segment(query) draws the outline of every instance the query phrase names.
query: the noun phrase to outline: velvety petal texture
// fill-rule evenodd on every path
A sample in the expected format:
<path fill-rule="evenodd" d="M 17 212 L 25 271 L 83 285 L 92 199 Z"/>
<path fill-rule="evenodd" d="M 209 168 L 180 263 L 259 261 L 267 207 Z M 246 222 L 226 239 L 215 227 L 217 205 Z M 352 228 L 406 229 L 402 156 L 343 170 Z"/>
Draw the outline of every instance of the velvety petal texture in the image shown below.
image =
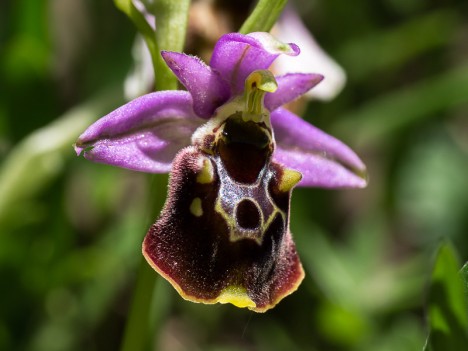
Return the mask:
<path fill-rule="evenodd" d="M 237 183 L 228 176 L 220 159 L 207 156 L 194 147 L 189 147 L 182 150 L 175 158 L 170 178 L 168 198 L 160 217 L 147 233 L 143 245 L 143 253 L 149 264 L 170 282 L 185 299 L 195 302 L 212 303 L 231 303 L 239 307 L 246 307 L 257 312 L 263 312 L 273 307 L 283 298 L 296 290 L 303 278 L 304 274 L 289 228 L 289 206 L 292 187 L 288 186 L 289 178 L 282 166 L 274 163 L 266 165 L 260 183 L 254 187 Z M 254 214 L 257 210 L 270 216 L 269 220 L 264 215 Z M 231 206 L 237 210 L 230 212 L 227 207 Z M 266 197 L 259 196 L 258 192 L 269 195 Z M 260 236 L 252 235 L 256 231 Z"/>
<path fill-rule="evenodd" d="M 285 44 L 278 41 L 272 36 L 267 33 L 252 33 L 248 35 L 244 35 L 237 33 L 230 33 L 221 37 L 215 46 L 210 63 L 211 67 L 220 73 L 223 78 L 230 84 L 232 95 L 237 95 L 243 92 L 245 81 L 248 75 L 256 70 L 267 69 L 280 54 L 290 55 L 294 56 L 299 54 L 300 50 L 295 44 Z"/>
<path fill-rule="evenodd" d="M 162 51 L 162 55 L 167 64 L 181 82 L 191 94 L 193 101 L 193 108 L 195 113 L 201 117 L 208 118 L 212 116 L 217 107 L 221 106 L 230 96 L 230 91 L 228 83 L 220 78 L 219 74 L 213 70 L 197 57 L 186 55 L 181 53 Z"/>
<path fill-rule="evenodd" d="M 274 155 L 276 161 L 301 172 L 303 176 L 299 186 L 321 187 L 328 188 L 353 187 L 365 187 L 367 183 L 365 166 L 359 158 L 350 148 L 340 141 L 308 123 L 286 109 L 280 108 L 271 113 L 271 120 L 275 134 L 277 145 Z"/>
<path fill-rule="evenodd" d="M 144 172 L 155 173 L 169 172 L 173 158 L 180 149 L 190 144 L 191 135 L 204 121 L 195 115 L 192 109 L 192 99 L 190 93 L 179 91 L 166 91 L 148 94 L 134 100 L 112 112 L 99 120 L 87 129 L 78 139 L 75 145 L 75 149 L 78 155 L 83 154 L 85 158 L 93 161 Z"/>

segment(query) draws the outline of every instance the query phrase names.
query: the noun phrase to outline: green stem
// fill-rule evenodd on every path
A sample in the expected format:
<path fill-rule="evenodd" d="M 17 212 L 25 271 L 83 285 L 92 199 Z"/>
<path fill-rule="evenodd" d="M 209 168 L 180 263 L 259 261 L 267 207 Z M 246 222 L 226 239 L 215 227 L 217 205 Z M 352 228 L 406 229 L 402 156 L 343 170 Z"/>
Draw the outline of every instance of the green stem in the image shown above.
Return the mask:
<path fill-rule="evenodd" d="M 141 258 L 137 279 L 130 311 L 127 321 L 121 348 L 122 351 L 135 351 L 148 349 L 149 343 L 149 339 L 148 337 L 151 331 L 148 328 L 148 320 L 151 318 L 149 314 L 150 310 L 149 306 L 152 296 L 156 280 L 155 272 L 152 269 L 147 263 L 145 259 Z"/>
<path fill-rule="evenodd" d="M 281 13 L 287 2 L 287 0 L 259 0 L 256 6 L 253 11 L 250 15 L 246 20 L 240 29 L 239 32 L 243 34 L 247 34 L 253 32 L 261 31 L 266 32 L 270 31 L 273 26 L 279 17 Z"/>
<path fill-rule="evenodd" d="M 179 52 L 183 51 L 185 41 L 190 0 L 181 0 L 177 1 L 171 0 L 156 0 L 153 14 L 157 14 L 157 20 L 156 41 L 160 50 L 175 51 Z M 173 90 L 177 89 L 177 79 L 159 54 L 156 59 L 156 68 L 155 72 L 156 76 L 155 85 L 156 90 Z"/>
<path fill-rule="evenodd" d="M 161 305 L 161 289 L 155 289 L 157 275 L 149 266 L 146 261 L 142 258 L 140 266 L 132 303 L 121 349 L 123 351 L 142 351 L 148 348 L 152 340 L 151 335 L 155 335 L 158 329 L 157 323 L 161 323 L 165 307 Z M 167 66 L 160 55 L 159 50 L 182 51 L 185 39 L 188 15 L 189 0 L 174 1 L 170 0 L 157 0 L 153 9 L 153 14 L 157 15 L 157 29 L 154 40 L 154 47 L 158 48 L 158 54 L 152 55 L 155 72 L 155 90 L 166 90 L 177 89 L 177 79 Z M 152 215 L 156 216 L 162 207 L 166 193 L 167 177 L 160 175 L 154 175 L 150 198 L 152 202 L 150 206 Z"/>
<path fill-rule="evenodd" d="M 155 290 L 158 275 L 149 265 L 144 258 L 141 258 L 137 279 L 121 347 L 121 351 L 141 351 L 146 350 L 150 347 L 153 337 L 158 329 L 157 324 L 161 322 L 164 308 L 157 305 L 160 299 L 155 299 L 153 294 L 162 294 Z M 157 174 L 151 177 L 151 194 L 149 207 L 151 208 L 150 221 L 153 222 L 163 206 L 166 194 L 167 176 L 165 175 Z"/>

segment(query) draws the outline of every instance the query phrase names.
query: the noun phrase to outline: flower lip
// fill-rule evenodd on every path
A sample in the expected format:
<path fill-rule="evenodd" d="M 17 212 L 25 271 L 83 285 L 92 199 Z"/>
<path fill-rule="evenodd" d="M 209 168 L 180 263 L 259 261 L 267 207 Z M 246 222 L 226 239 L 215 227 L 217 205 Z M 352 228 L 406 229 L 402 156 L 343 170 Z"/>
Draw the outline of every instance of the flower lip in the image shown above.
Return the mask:
<path fill-rule="evenodd" d="M 205 154 L 192 145 L 182 150 L 176 157 L 170 179 L 168 199 L 159 219 L 149 230 L 143 243 L 143 253 L 150 265 L 167 279 L 183 297 L 191 301 L 207 303 L 231 303 L 239 307 L 246 307 L 257 312 L 263 312 L 271 308 L 297 288 L 304 276 L 303 270 L 288 228 L 287 216 L 291 189 L 281 190 L 284 176 L 281 166 L 275 163 L 267 164 L 269 170 L 264 172 L 255 184 L 242 184 L 229 177 L 219 158 Z M 203 170 L 203 159 L 209 159 L 216 171 L 216 179 L 210 184 L 198 185 L 197 179 Z M 198 199 L 200 211 L 193 211 L 192 206 L 194 199 Z M 238 218 L 256 212 L 253 219 Z M 233 296 L 233 289 L 238 292 Z"/>

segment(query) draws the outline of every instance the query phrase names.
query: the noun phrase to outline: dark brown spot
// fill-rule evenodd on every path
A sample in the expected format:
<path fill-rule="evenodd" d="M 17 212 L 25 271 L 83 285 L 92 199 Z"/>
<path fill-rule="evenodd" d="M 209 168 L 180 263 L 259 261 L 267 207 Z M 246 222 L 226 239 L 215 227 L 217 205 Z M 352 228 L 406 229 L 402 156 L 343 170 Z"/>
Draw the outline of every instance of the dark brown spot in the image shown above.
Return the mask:
<path fill-rule="evenodd" d="M 268 147 L 271 141 L 265 129 L 260 126 L 260 124 L 252 121 L 243 122 L 241 114 L 237 114 L 230 117 L 226 122 L 223 131 L 224 138 L 227 144 L 241 144 L 250 145 L 260 150 L 262 150 Z"/>
<path fill-rule="evenodd" d="M 254 202 L 248 199 L 244 199 L 238 204 L 236 212 L 236 216 L 237 222 L 239 226 L 245 229 L 255 229 L 259 227 L 261 223 L 260 222 L 261 220 L 259 211 L 257 207 Z"/>
<path fill-rule="evenodd" d="M 229 175 L 236 181 L 243 183 L 254 183 L 257 179 L 261 171 L 268 163 L 272 152 L 271 141 L 267 129 L 262 125 L 251 121 L 243 122 L 241 114 L 230 116 L 226 122 L 222 134 L 222 138 L 218 143 L 218 152 Z"/>

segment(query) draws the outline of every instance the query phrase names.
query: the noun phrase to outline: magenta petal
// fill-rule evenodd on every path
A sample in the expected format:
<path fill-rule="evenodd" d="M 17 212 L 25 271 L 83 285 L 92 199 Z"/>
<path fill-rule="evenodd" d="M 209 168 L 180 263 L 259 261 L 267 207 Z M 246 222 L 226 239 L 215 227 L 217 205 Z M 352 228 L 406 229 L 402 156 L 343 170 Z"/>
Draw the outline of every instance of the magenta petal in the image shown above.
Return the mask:
<path fill-rule="evenodd" d="M 354 187 L 365 187 L 367 183 L 365 166 L 355 153 L 347 146 L 337 139 L 318 129 L 287 110 L 279 108 L 271 113 L 271 119 L 275 134 L 277 146 L 273 156 L 276 161 L 301 172 L 304 176 L 298 186 L 309 186 L 329 188 Z"/>
<path fill-rule="evenodd" d="M 214 49 L 210 64 L 212 68 L 219 72 L 224 79 L 231 84 L 231 95 L 238 95 L 243 91 L 245 80 L 249 74 L 255 70 L 263 69 L 267 69 L 279 54 L 295 55 L 299 55 L 299 48 L 293 44 L 284 44 L 278 41 L 268 33 L 252 33 L 248 35 L 244 35 L 237 33 L 231 33 L 222 36 L 218 41 Z"/>
<path fill-rule="evenodd" d="M 207 118 L 211 117 L 216 109 L 218 107 L 228 100 L 230 93 L 229 85 L 219 77 L 218 73 L 214 71 L 202 61 L 196 57 L 180 53 L 163 51 L 161 54 L 169 67 L 191 94 L 193 99 L 193 108 L 195 113 L 199 116 Z"/>
<path fill-rule="evenodd" d="M 323 76 L 319 74 L 313 74 L 294 73 L 276 77 L 278 88 L 274 93 L 270 93 L 265 96 L 265 106 L 271 111 L 285 104 L 294 100 L 307 92 L 323 80 Z"/>
<path fill-rule="evenodd" d="M 93 161 L 144 172 L 157 173 L 169 172 L 174 155 L 182 148 L 190 144 L 191 136 L 196 128 L 205 121 L 197 117 L 192 110 L 192 98 L 188 92 L 176 91 L 164 91 L 145 95 L 134 100 L 106 115 L 93 124 L 80 136 L 75 145 L 75 149 L 78 155 L 83 154 L 85 158 Z"/>

